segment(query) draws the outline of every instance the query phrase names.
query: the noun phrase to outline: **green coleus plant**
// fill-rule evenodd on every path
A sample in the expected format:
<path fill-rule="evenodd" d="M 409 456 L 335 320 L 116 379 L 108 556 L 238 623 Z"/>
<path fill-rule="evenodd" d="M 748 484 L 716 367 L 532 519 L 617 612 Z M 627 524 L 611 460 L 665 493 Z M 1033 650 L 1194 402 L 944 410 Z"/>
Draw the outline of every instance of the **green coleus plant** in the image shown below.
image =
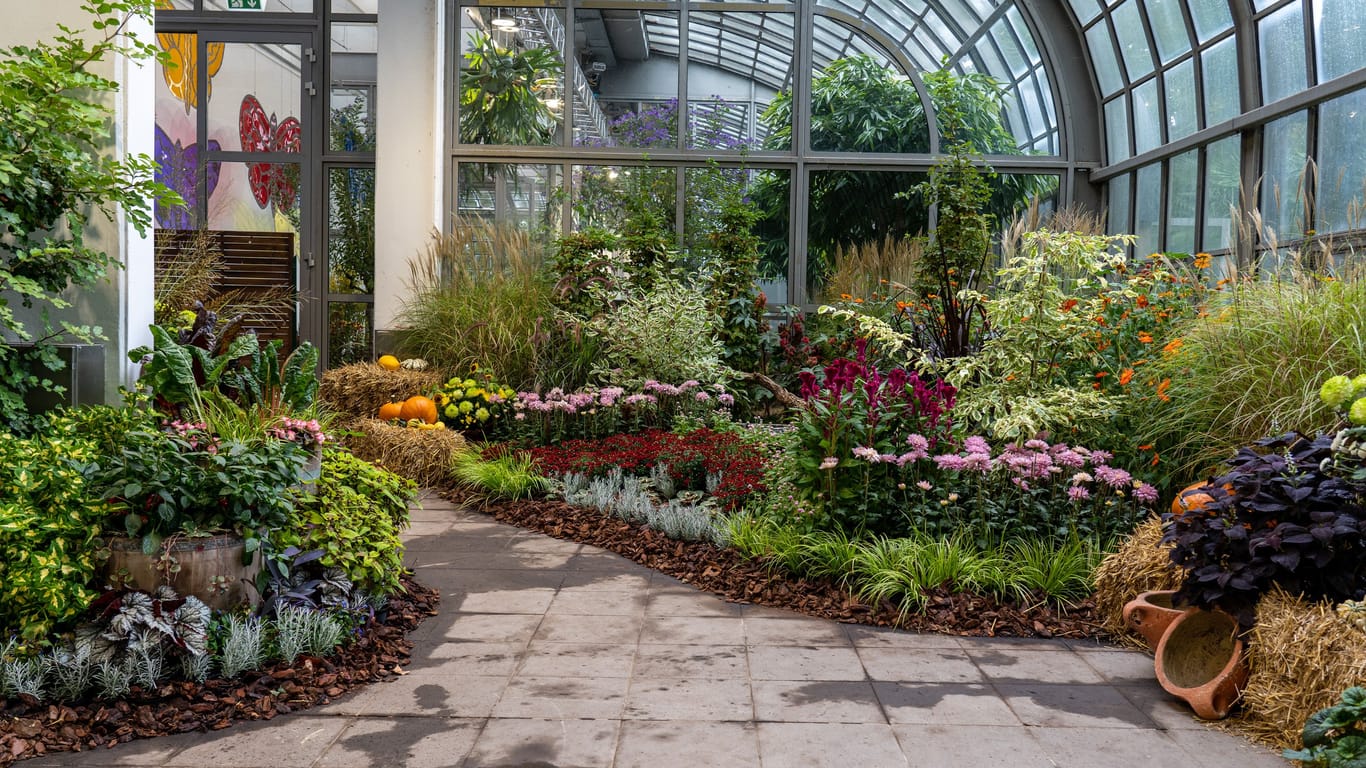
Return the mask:
<path fill-rule="evenodd" d="M 1366 688 L 1355 686 L 1345 691 L 1336 705 L 1322 709 L 1310 716 L 1303 729 L 1302 736 L 1304 748 L 1300 750 L 1286 750 L 1283 754 L 1284 758 L 1301 761 L 1308 768 L 1366 768 Z"/>
<path fill-rule="evenodd" d="M 16 634 L 27 643 L 43 643 L 53 631 L 76 620 L 96 596 L 90 586 L 102 559 L 101 524 L 110 514 L 110 505 L 89 487 L 85 472 L 99 457 L 94 444 L 77 433 L 73 424 L 58 422 L 47 432 L 25 440 L 0 431 L 0 527 L 0 636 Z"/>
<path fill-rule="evenodd" d="M 296 547 L 303 551 L 320 550 L 319 564 L 326 568 L 338 569 L 353 583 L 366 592 L 387 594 L 399 589 L 403 548 L 398 535 L 408 522 L 407 504 L 415 494 L 416 487 L 412 482 L 339 449 L 325 451 L 316 496 L 303 500 L 287 524 L 278 529 L 274 542 L 278 548 Z"/>

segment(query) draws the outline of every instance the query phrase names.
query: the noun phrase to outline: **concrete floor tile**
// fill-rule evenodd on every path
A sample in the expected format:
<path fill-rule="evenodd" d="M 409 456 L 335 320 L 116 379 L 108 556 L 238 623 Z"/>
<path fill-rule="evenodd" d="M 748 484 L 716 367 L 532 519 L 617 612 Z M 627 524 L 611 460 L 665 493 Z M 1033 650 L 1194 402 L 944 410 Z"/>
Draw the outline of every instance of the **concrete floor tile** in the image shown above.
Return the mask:
<path fill-rule="evenodd" d="M 451 640 L 488 643 L 528 643 L 536 632 L 544 618 L 539 615 L 505 614 L 465 614 L 456 616 L 445 631 L 445 637 Z"/>
<path fill-rule="evenodd" d="M 867 682 L 823 681 L 756 681 L 752 683 L 756 720 L 763 722 L 851 723 L 886 723 L 887 719 L 871 684 Z"/>
<path fill-rule="evenodd" d="M 616 645 L 637 643 L 640 636 L 642 621 L 638 616 L 582 616 L 561 614 L 544 616 L 533 640 L 545 642 L 612 644 Z"/>
<path fill-rule="evenodd" d="M 1023 726 L 975 725 L 897 725 L 892 727 L 912 768 L 945 768 L 949 767 L 996 768 L 1053 768 L 1053 764 L 1040 746 L 1032 737 L 1029 729 Z"/>
<path fill-rule="evenodd" d="M 766 645 L 851 647 L 851 641 L 839 625 L 828 621 L 803 617 L 799 618 L 784 618 L 746 617 L 744 621 L 747 645 Z"/>
<path fill-rule="evenodd" d="M 720 617 L 646 617 L 640 639 L 641 644 L 690 645 L 744 645 L 743 619 Z"/>
<path fill-rule="evenodd" d="M 517 673 L 521 677 L 555 677 L 626 678 L 631 676 L 637 645 L 559 643 L 533 640 Z"/>
<path fill-rule="evenodd" d="M 996 650 L 988 650 L 980 648 L 968 649 L 968 655 L 990 682 L 1017 683 L 1033 683 L 1038 682 L 1057 683 L 1092 684 L 1105 682 L 1101 675 L 1085 663 L 1083 659 L 1066 647 L 1042 651 L 1007 648 Z"/>
<path fill-rule="evenodd" d="M 400 534 L 400 538 L 406 543 L 412 539 L 438 536 L 447 533 L 452 528 L 452 522 L 448 520 L 441 521 L 414 521 Z"/>
<path fill-rule="evenodd" d="M 555 766 L 559 768 L 611 768 L 620 724 L 615 720 L 510 719 L 491 719 L 487 723 L 464 764 L 465 768 L 525 768 L 529 766 Z"/>
<path fill-rule="evenodd" d="M 459 554 L 457 561 L 458 567 L 483 570 L 506 569 L 529 570 L 546 570 L 567 569 L 570 562 L 575 556 L 564 554 L 540 553 L 513 553 L 501 551 L 473 552 Z"/>
<path fill-rule="evenodd" d="M 1151 719 L 1158 727 L 1169 731 L 1186 730 L 1201 732 L 1209 730 L 1202 720 L 1197 718 L 1188 704 L 1165 691 L 1154 679 L 1145 685 L 1124 685 L 1115 687 L 1127 700 Z"/>
<path fill-rule="evenodd" d="M 846 768 L 852 766 L 876 766 L 880 768 L 900 768 L 908 765 L 896 737 L 889 725 L 861 724 L 759 723 L 758 727 L 761 757 L 765 768 Z"/>
<path fill-rule="evenodd" d="M 341 711 L 371 717 L 396 716 L 419 716 L 449 718 L 480 718 L 489 716 L 510 682 L 508 677 L 500 676 L 447 675 L 437 676 L 418 670 L 395 680 L 371 685 L 351 699 Z"/>
<path fill-rule="evenodd" d="M 956 639 L 967 650 L 982 648 L 989 650 L 997 650 L 1011 648 L 1028 651 L 1071 650 L 1066 640 L 1055 639 L 1000 637 L 961 636 Z"/>
<path fill-rule="evenodd" d="M 203 736 L 199 734 L 182 735 L 139 740 L 110 747 L 87 749 L 78 753 L 56 753 L 28 759 L 20 764 L 25 768 L 57 768 L 65 766 L 79 766 L 83 768 L 149 768 L 162 765 L 179 751 L 203 742 Z"/>
<path fill-rule="evenodd" d="M 741 606 L 723 601 L 711 594 L 691 590 L 685 593 L 671 592 L 651 592 L 646 603 L 645 612 L 647 616 L 662 616 L 685 617 L 701 616 L 714 617 L 739 617 L 741 613 Z"/>
<path fill-rule="evenodd" d="M 401 765 L 407 768 L 446 768 L 457 764 L 469 752 L 483 723 L 480 719 L 457 720 L 437 717 L 356 718 L 316 763 L 319 768 L 368 768 L 385 765 Z"/>
<path fill-rule="evenodd" d="M 1137 765 L 1146 768 L 1189 768 L 1196 763 L 1192 754 L 1161 731 L 1145 730 L 1122 730 L 1110 728 L 1050 728 L 1033 730 L 1032 734 L 1057 768 L 1132 768 Z"/>
<path fill-rule="evenodd" d="M 1165 735 L 1193 756 L 1196 768 L 1287 768 L 1296 764 L 1281 757 L 1280 751 L 1252 743 L 1238 736 L 1201 725 L 1198 729 L 1168 730 Z"/>
<path fill-rule="evenodd" d="M 214 733 L 212 737 L 186 748 L 168 760 L 164 765 L 189 768 L 212 766 L 223 768 L 308 768 L 324 753 L 349 723 L 346 718 L 302 716 L 295 718 L 281 718 L 267 722 L 244 724 L 231 729 Z"/>
<path fill-rule="evenodd" d="M 863 681 L 866 676 L 858 656 L 852 648 L 822 647 L 755 646 L 748 649 L 751 680 L 822 681 Z"/>
<path fill-rule="evenodd" d="M 643 616 L 646 597 L 643 592 L 619 591 L 581 591 L 565 588 L 561 588 L 547 610 L 548 615 L 610 616 L 614 615 L 631 616 Z"/>
<path fill-rule="evenodd" d="M 759 748 L 754 725 L 750 723 L 626 721 L 622 723 L 614 768 L 741 768 L 760 768 Z"/>
<path fill-rule="evenodd" d="M 1099 673 L 1109 682 L 1116 685 L 1155 685 L 1156 675 L 1152 656 L 1136 651 L 1121 652 L 1107 651 L 1078 651 L 1077 655 L 1093 669 Z"/>
<path fill-rule="evenodd" d="M 616 719 L 621 717 L 629 680 L 624 678 L 513 677 L 493 711 L 493 717 L 504 718 L 590 719 Z"/>
<path fill-rule="evenodd" d="M 640 645 L 637 654 L 633 675 L 636 679 L 671 678 L 683 677 L 713 679 L 749 679 L 745 647 L 740 645 L 719 645 L 709 646 L 687 645 Z"/>
<path fill-rule="evenodd" d="M 754 706 L 749 682 L 742 679 L 725 679 L 639 678 L 632 680 L 623 717 L 632 720 L 687 721 L 732 721 L 749 722 L 754 719 Z"/>
<path fill-rule="evenodd" d="M 920 633 L 854 624 L 840 625 L 855 646 L 861 648 L 896 648 L 912 650 L 937 649 L 961 650 L 962 646 L 956 637 L 944 635 Z"/>
<path fill-rule="evenodd" d="M 440 560 L 425 557 L 414 569 L 419 580 L 427 586 L 438 588 L 444 592 L 481 592 L 504 589 L 559 588 L 566 575 L 561 571 L 530 571 L 510 569 L 472 569 L 458 565 L 458 556 L 442 555 Z"/>
<path fill-rule="evenodd" d="M 642 567 L 633 572 L 613 573 L 603 573 L 571 571 L 564 573 L 560 592 L 594 592 L 603 591 L 614 592 L 627 591 L 637 593 L 643 598 L 648 589 L 650 572 Z"/>
<path fill-rule="evenodd" d="M 416 652 L 426 651 L 424 662 L 440 664 L 443 669 L 455 674 L 482 676 L 511 676 L 526 653 L 527 643 L 438 642 L 425 648 L 419 646 Z M 415 671 L 416 662 L 408 671 Z"/>
<path fill-rule="evenodd" d="M 528 589 L 495 589 L 457 593 L 450 597 L 443 596 L 443 611 L 450 610 L 458 613 L 493 614 L 524 614 L 540 616 L 545 613 L 556 594 L 556 590 L 549 588 L 530 588 Z"/>
<path fill-rule="evenodd" d="M 559 554 L 572 556 L 578 554 L 584 549 L 580 543 L 555 538 L 540 534 L 528 533 L 514 538 L 509 542 L 508 551 L 520 554 L 536 553 L 541 554 Z"/>
<path fill-rule="evenodd" d="M 996 684 L 996 689 L 1023 723 L 1027 725 L 1063 729 L 1079 728 L 1152 729 L 1156 726 L 1149 717 L 1132 704 L 1115 688 L 1108 685 L 1039 684 Z"/>
<path fill-rule="evenodd" d="M 978 684 L 944 683 L 901 683 L 880 682 L 872 684 L 891 724 L 941 725 L 1021 726 L 1020 720 L 991 686 Z"/>
<path fill-rule="evenodd" d="M 961 683 L 976 683 L 984 681 L 982 673 L 965 652 L 957 649 L 941 648 L 918 650 L 895 648 L 861 647 L 856 650 L 871 680 L 901 682 Z"/>

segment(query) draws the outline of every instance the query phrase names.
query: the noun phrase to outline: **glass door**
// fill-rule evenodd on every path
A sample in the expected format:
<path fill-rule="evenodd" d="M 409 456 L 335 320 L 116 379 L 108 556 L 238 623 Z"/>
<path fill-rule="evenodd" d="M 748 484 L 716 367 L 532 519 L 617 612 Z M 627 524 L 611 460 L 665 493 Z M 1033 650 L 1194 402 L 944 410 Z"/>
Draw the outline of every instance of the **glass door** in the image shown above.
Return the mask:
<path fill-rule="evenodd" d="M 287 349 L 306 339 L 326 349 L 324 310 L 326 260 L 317 257 L 323 199 L 319 178 L 320 123 L 314 33 L 220 28 L 195 32 L 158 31 L 158 45 L 170 53 L 170 65 L 163 65 L 157 100 L 157 157 L 163 179 L 186 199 L 186 208 L 157 212 L 157 227 L 193 236 L 220 251 L 218 297 L 232 291 L 232 311 L 246 313 L 248 322 L 265 339 L 279 338 Z"/>

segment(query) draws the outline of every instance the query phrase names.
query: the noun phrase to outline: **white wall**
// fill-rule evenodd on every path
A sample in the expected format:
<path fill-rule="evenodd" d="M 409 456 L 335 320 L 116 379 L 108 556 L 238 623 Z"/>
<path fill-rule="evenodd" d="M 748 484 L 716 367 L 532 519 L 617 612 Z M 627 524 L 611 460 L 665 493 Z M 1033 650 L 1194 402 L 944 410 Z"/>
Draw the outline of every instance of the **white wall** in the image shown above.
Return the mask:
<path fill-rule="evenodd" d="M 394 329 L 405 287 L 409 259 L 425 249 L 433 230 L 440 227 L 443 193 L 444 137 L 442 24 L 437 0 L 385 0 L 379 11 L 376 178 L 376 246 L 375 327 L 381 332 Z"/>
<path fill-rule="evenodd" d="M 87 288 L 66 291 L 65 298 L 73 304 L 72 309 L 52 315 L 54 320 L 102 326 L 105 336 L 105 400 L 116 401 L 118 385 L 131 383 L 134 372 L 126 360 L 126 350 L 145 342 L 152 312 L 152 250 L 150 236 L 145 240 L 127 226 L 121 210 L 111 222 L 98 212 L 92 212 L 86 231 L 86 242 L 125 264 L 127 268 L 111 267 L 104 279 Z M 138 66 L 120 57 L 97 65 L 92 71 L 118 81 L 121 90 L 109 100 L 116 115 L 104 151 L 115 158 L 131 153 L 151 153 L 153 132 L 153 69 L 149 66 Z M 9 13 L 0 27 L 0 46 L 35 43 L 54 38 L 59 23 L 78 29 L 89 29 L 89 19 L 80 9 L 80 0 L 49 0 L 40 4 L 25 4 Z M 32 331 L 41 329 L 36 313 L 23 313 L 21 317 Z M 151 35 L 150 23 L 133 31 Z"/>

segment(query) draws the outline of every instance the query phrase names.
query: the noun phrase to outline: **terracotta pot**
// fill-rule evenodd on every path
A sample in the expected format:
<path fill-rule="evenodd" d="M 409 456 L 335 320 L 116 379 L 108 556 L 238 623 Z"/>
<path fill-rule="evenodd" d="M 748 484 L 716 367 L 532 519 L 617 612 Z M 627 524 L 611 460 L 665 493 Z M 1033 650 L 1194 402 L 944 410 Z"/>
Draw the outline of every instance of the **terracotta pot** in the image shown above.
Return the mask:
<path fill-rule="evenodd" d="M 1143 636 L 1151 648 L 1156 648 L 1168 628 L 1185 610 L 1172 607 L 1176 591 L 1145 591 L 1123 607 L 1123 618 L 1127 627 Z"/>
<path fill-rule="evenodd" d="M 227 610 L 245 603 L 254 607 L 260 601 L 254 585 L 255 576 L 263 569 L 260 551 L 254 553 L 248 565 L 243 566 L 244 540 L 236 534 L 224 534 L 205 538 L 182 538 L 174 540 L 169 546 L 169 552 L 179 566 L 179 571 L 165 579 L 155 567 L 154 557 L 143 554 L 140 539 L 116 537 L 109 540 L 110 556 L 105 566 L 105 574 L 111 583 L 117 581 L 139 590 L 152 591 L 167 582 L 182 596 L 194 596 L 216 610 Z"/>
<path fill-rule="evenodd" d="M 1238 638 L 1239 627 L 1236 619 L 1225 612 L 1190 609 L 1173 621 L 1159 642 L 1156 650 L 1155 665 L 1158 680 L 1166 691 L 1186 701 L 1200 718 L 1214 720 L 1226 717 L 1241 695 L 1249 674 L 1242 640 Z"/>

